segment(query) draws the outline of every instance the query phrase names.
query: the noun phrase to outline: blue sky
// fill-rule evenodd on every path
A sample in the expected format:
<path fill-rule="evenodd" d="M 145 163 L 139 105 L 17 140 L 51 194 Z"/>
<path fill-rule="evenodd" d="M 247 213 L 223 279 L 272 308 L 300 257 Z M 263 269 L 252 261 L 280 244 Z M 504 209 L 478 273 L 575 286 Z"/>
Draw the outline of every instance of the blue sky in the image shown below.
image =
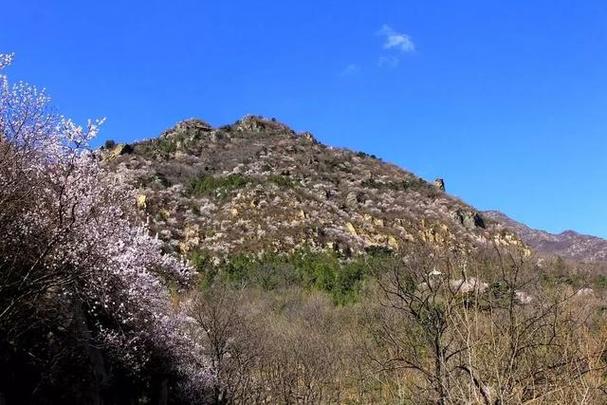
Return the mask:
<path fill-rule="evenodd" d="M 101 137 L 124 141 L 153 137 L 183 118 L 199 117 L 217 125 L 229 123 L 248 113 L 275 117 L 298 130 L 311 130 L 322 142 L 375 154 L 429 179 L 445 177 L 448 191 L 481 209 L 498 209 L 534 227 L 557 232 L 568 229 L 607 237 L 607 186 L 607 2 L 601 0 L 403 1 L 290 1 L 84 1 L 20 0 L 2 4 L 3 21 L 0 27 L 0 50 L 17 53 L 9 75 L 47 88 L 60 112 L 83 122 L 86 118 L 107 117 Z"/>

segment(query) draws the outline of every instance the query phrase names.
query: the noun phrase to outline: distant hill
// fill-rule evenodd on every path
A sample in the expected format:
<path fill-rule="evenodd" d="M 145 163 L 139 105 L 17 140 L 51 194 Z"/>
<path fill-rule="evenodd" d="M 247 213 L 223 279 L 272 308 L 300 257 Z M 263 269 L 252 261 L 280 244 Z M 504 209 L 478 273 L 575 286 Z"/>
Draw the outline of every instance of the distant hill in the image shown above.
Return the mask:
<path fill-rule="evenodd" d="M 107 166 L 118 173 L 139 190 L 138 203 L 152 230 L 172 248 L 183 253 L 202 250 L 209 255 L 219 257 L 237 253 L 290 252 L 301 247 L 335 250 L 346 256 L 376 249 L 396 250 L 407 241 L 417 241 L 449 249 L 471 249 L 494 244 L 524 247 L 518 238 L 498 224 L 487 220 L 475 209 L 445 192 L 442 182 L 429 183 L 409 172 L 365 153 L 321 145 L 310 133 L 298 133 L 275 120 L 248 116 L 231 125 L 215 128 L 201 120 L 185 120 L 156 138 L 126 146 L 109 144 L 102 153 Z"/>
<path fill-rule="evenodd" d="M 523 224 L 518 222 L 498 211 L 484 211 L 483 216 L 499 223 L 516 233 L 524 242 L 538 253 L 542 255 L 559 256 L 565 259 L 587 262 L 603 262 L 607 261 L 607 240 L 593 236 L 580 234 L 574 231 L 569 230 L 558 234 L 553 234 L 545 231 L 533 229 Z"/>

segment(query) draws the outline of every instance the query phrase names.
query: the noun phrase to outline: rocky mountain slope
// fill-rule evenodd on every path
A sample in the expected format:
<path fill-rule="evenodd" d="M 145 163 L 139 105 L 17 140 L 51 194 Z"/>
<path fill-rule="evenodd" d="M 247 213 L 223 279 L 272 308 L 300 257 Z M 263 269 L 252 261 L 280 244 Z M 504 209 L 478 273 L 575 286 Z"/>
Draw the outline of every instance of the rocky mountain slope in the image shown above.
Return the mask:
<path fill-rule="evenodd" d="M 553 256 L 559 256 L 565 259 L 586 262 L 603 262 L 607 261 L 607 240 L 593 236 L 580 234 L 570 230 L 557 234 L 553 234 L 545 231 L 533 229 L 508 217 L 504 214 L 498 211 L 485 211 L 482 215 L 503 225 L 517 234 L 522 240 L 526 244 L 535 250 L 538 254 Z"/>
<path fill-rule="evenodd" d="M 309 133 L 297 133 L 275 120 L 248 116 L 231 125 L 215 128 L 200 120 L 183 121 L 157 138 L 129 145 L 109 145 L 101 152 L 106 164 L 138 189 L 137 204 L 148 219 L 152 230 L 177 251 L 184 253 L 200 250 L 216 258 L 235 253 L 288 252 L 302 247 L 335 250 L 348 256 L 374 249 L 396 249 L 409 241 L 418 241 L 450 249 L 469 249 L 496 244 L 524 247 L 518 238 L 501 225 L 486 219 L 472 207 L 447 194 L 442 183 L 431 184 L 396 166 L 364 153 L 322 145 Z"/>

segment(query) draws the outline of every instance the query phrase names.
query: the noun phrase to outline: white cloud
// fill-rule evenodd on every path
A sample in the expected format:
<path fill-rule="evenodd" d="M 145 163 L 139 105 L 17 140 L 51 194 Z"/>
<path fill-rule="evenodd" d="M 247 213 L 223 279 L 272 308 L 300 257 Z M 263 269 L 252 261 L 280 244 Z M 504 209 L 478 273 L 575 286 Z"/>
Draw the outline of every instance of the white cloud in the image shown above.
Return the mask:
<path fill-rule="evenodd" d="M 381 28 L 376 34 L 385 38 L 383 46 L 384 49 L 396 49 L 406 53 L 415 51 L 415 45 L 410 37 L 406 34 L 397 32 L 392 28 L 388 25 L 384 24 Z"/>
<path fill-rule="evenodd" d="M 361 67 L 356 64 L 349 64 L 340 72 L 340 76 L 352 76 L 357 74 L 360 72 L 360 68 Z"/>
<path fill-rule="evenodd" d="M 400 61 L 398 57 L 389 55 L 391 56 L 381 56 L 378 60 L 378 66 L 381 67 L 386 67 L 393 68 L 397 67 Z"/>

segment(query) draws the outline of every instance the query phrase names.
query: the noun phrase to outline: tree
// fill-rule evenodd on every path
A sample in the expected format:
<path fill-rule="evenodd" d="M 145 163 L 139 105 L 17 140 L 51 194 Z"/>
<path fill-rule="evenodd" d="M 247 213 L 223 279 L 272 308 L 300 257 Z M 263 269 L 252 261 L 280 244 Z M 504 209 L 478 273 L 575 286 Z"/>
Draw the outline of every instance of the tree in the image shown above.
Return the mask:
<path fill-rule="evenodd" d="M 10 84 L 6 75 L 0 75 L 0 235 L 0 328 L 0 392 L 4 391 L 8 399 L 31 392 L 31 402 L 57 395 L 56 400 L 89 403 L 112 402 L 113 398 L 106 391 L 114 376 L 123 374 L 135 384 L 149 385 L 149 376 L 154 374 L 179 376 L 188 387 L 202 387 L 210 379 L 201 358 L 191 361 L 197 354 L 182 331 L 187 319 L 172 302 L 167 285 L 171 283 L 179 288 L 186 288 L 192 280 L 194 272 L 184 261 L 161 252 L 161 242 L 150 236 L 144 226 L 134 226 L 134 194 L 115 177 L 103 170 L 95 153 L 88 149 L 89 142 L 97 133 L 101 121 L 89 122 L 85 129 L 57 114 L 49 106 L 49 98 L 44 92 L 24 83 Z M 0 71 L 12 62 L 12 55 L 0 55 Z M 81 387 L 73 383 L 84 380 Z"/>
<path fill-rule="evenodd" d="M 590 382 L 604 372 L 605 344 L 600 344 L 602 332 L 592 333 L 588 314 L 597 309 L 591 305 L 580 306 L 577 294 L 562 287 L 551 291 L 538 288 L 539 272 L 525 256 L 516 252 L 497 251 L 493 254 L 475 256 L 446 254 L 421 246 L 414 246 L 384 267 L 380 283 L 382 310 L 377 316 L 379 322 L 371 323 L 371 332 L 377 346 L 375 350 L 369 350 L 370 357 L 379 374 L 389 374 L 406 388 L 405 398 L 441 404 L 460 403 L 506 404 L 511 403 L 555 403 L 587 401 L 604 401 L 603 384 Z"/>
<path fill-rule="evenodd" d="M 201 343 L 210 364 L 210 369 L 215 378 L 206 399 L 210 403 L 216 404 L 237 403 L 250 403 L 258 390 L 252 371 L 258 364 L 262 351 L 258 332 L 252 325 L 252 320 L 244 312 L 246 298 L 242 291 L 232 290 L 225 286 L 218 284 L 197 294 L 194 298 L 189 312 L 195 323 L 195 339 Z"/>

